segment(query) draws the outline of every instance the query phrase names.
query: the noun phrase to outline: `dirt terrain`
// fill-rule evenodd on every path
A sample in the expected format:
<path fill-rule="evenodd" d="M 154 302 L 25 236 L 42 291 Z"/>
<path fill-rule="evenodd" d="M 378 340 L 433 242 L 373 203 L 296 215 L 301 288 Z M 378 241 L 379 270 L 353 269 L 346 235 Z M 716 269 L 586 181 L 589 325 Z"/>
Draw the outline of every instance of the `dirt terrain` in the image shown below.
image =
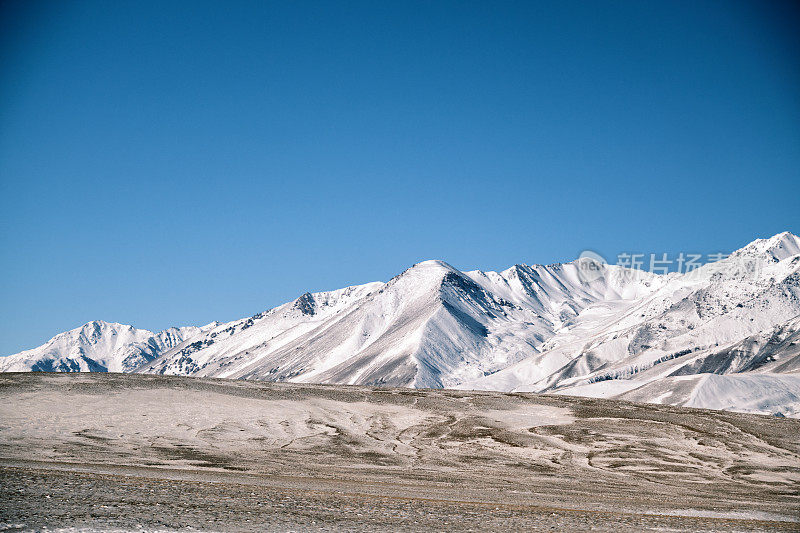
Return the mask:
<path fill-rule="evenodd" d="M 483 392 L 302 385 L 146 375 L 140 374 L 0 374 L 0 530 L 172 530 L 190 528 L 211 531 L 254 530 L 384 530 L 423 531 L 453 529 L 768 531 L 800 529 L 800 420 L 572 397 Z"/>

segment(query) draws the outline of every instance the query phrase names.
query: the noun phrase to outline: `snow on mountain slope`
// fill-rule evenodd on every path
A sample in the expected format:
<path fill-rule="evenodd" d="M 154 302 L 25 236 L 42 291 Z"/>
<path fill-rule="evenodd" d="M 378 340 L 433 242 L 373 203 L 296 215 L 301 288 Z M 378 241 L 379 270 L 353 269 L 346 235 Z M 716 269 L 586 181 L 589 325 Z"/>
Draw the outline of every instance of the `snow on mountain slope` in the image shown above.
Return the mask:
<path fill-rule="evenodd" d="M 295 301 L 247 320 L 251 329 L 244 334 L 241 321 L 221 326 L 186 345 L 176 347 L 138 371 L 150 373 L 185 374 L 285 381 L 432 387 L 448 387 L 495 372 L 536 352 L 557 330 L 567 329 L 578 313 L 588 305 L 604 298 L 629 299 L 652 290 L 653 280 L 626 282 L 617 267 L 608 267 L 610 275 L 589 285 L 581 282 L 574 264 L 529 267 L 521 264 L 501 273 L 461 272 L 441 261 L 426 261 L 413 266 L 385 284 L 377 283 L 327 293 L 307 294 Z"/>
<path fill-rule="evenodd" d="M 800 417 L 800 374 L 775 374 L 753 373 L 719 375 L 705 373 L 675 377 L 671 377 L 649 383 L 641 387 L 619 395 L 615 398 L 633 401 L 712 409 L 729 410 L 794 417 Z"/>
<path fill-rule="evenodd" d="M 675 375 L 705 372 L 725 373 L 756 371 L 759 365 L 785 372 L 797 371 L 796 350 L 793 338 L 797 330 L 800 311 L 800 239 L 785 232 L 772 238 L 755 241 L 722 261 L 706 265 L 690 273 L 661 276 L 660 286 L 631 305 L 610 311 L 611 320 L 605 323 L 602 318 L 614 301 L 603 301 L 588 307 L 575 319 L 573 327 L 564 334 L 558 333 L 548 342 L 545 352 L 530 357 L 500 372 L 460 386 L 464 388 L 545 392 L 560 392 L 583 395 L 617 396 L 648 381 Z M 782 362 L 772 364 L 769 357 L 777 357 Z M 616 383 L 598 384 L 611 380 Z"/>
<path fill-rule="evenodd" d="M 264 360 L 270 353 L 281 350 L 341 313 L 358 300 L 383 286 L 382 282 L 362 285 L 337 290 L 312 294 L 306 292 L 296 300 L 247 318 L 219 325 L 190 340 L 175 347 L 150 364 L 138 370 L 142 372 L 176 375 L 210 375 L 220 377 L 232 377 L 244 373 L 251 367 L 262 367 L 269 362 Z M 287 371 L 280 376 L 277 370 L 264 374 L 265 379 L 271 377 L 288 379 L 293 371 Z M 291 360 L 283 366 L 292 367 Z"/>
<path fill-rule="evenodd" d="M 156 333 L 116 323 L 93 321 L 75 329 L 57 335 L 42 346 L 0 359 L 0 372 L 27 371 L 72 372 L 129 372 L 158 356 L 163 350 L 175 346 L 184 340 L 200 332 L 202 328 L 192 327 L 172 328 Z"/>
<path fill-rule="evenodd" d="M 785 323 L 725 346 L 688 350 L 676 357 L 659 361 L 649 365 L 641 365 L 637 370 L 626 375 L 617 371 L 555 388 L 558 394 L 621 399 L 697 407 L 730 409 L 765 414 L 781 413 L 787 416 L 800 416 L 800 316 Z M 726 400 L 730 405 L 719 407 Z M 712 400 L 713 393 L 718 395 L 717 400 Z"/>
<path fill-rule="evenodd" d="M 462 272 L 439 260 L 418 263 L 391 280 L 301 296 L 293 301 L 248 318 L 201 328 L 187 328 L 155 334 L 125 326 L 96 323 L 58 336 L 42 347 L 0 360 L 0 370 L 104 370 L 281 381 L 525 391 L 616 397 L 628 394 L 653 401 L 690 402 L 681 395 L 668 396 L 662 389 L 721 391 L 728 385 L 778 391 L 763 405 L 792 404 L 796 381 L 781 376 L 800 374 L 798 343 L 800 324 L 800 239 L 788 232 L 755 241 L 725 259 L 686 273 L 655 274 L 597 263 L 591 276 L 582 275 L 580 262 L 549 265 L 517 265 L 501 272 Z M 729 376 L 722 382 L 683 377 L 708 374 Z M 764 409 L 726 392 L 724 396 L 750 409 Z M 710 403 L 709 393 L 697 394 L 690 401 Z"/>

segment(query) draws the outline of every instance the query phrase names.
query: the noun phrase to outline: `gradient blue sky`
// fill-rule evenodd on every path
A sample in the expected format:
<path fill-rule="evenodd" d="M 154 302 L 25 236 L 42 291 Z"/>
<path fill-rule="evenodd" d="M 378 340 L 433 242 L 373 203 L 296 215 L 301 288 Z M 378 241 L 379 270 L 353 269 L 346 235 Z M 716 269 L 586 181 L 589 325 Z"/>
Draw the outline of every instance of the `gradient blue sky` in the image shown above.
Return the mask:
<path fill-rule="evenodd" d="M 462 269 L 503 269 L 515 263 L 545 263 L 572 260 L 586 247 L 611 257 L 621 251 L 663 252 L 728 250 L 784 230 L 800 232 L 800 35 L 797 3 L 765 2 L 639 2 L 363 2 L 4 2 L 0 14 L 0 240 L 2 250 L 0 355 L 31 347 L 94 318 L 151 329 L 230 320 L 255 313 L 309 292 L 388 278 L 421 259 L 441 258 Z"/>

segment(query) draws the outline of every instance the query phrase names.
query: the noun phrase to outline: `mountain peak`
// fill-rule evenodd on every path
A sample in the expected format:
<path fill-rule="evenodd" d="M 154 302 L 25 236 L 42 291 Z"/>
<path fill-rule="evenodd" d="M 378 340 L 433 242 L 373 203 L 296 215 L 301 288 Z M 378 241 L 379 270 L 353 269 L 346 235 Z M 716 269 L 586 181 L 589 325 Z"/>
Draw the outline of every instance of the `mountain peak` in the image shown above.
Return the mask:
<path fill-rule="evenodd" d="M 117 323 L 111 323 L 101 320 L 92 320 L 82 325 L 54 336 L 49 342 L 53 342 L 60 339 L 65 338 L 76 337 L 81 335 L 88 336 L 86 335 L 98 334 L 103 331 L 112 330 L 119 330 L 125 328 L 134 329 L 130 326 Z"/>
<path fill-rule="evenodd" d="M 444 261 L 435 259 L 431 260 L 426 260 L 415 264 L 410 268 L 415 269 L 435 269 L 454 270 L 456 269 Z"/>
<path fill-rule="evenodd" d="M 316 313 L 316 303 L 314 297 L 311 293 L 307 292 L 295 300 L 293 307 L 301 312 L 302 314 L 311 316 Z"/>
<path fill-rule="evenodd" d="M 402 283 L 410 282 L 417 286 L 427 285 L 430 283 L 436 284 L 440 283 L 444 276 L 451 272 L 460 272 L 444 261 L 438 260 L 427 260 L 415 264 L 408 268 L 398 275 L 393 278 L 386 284 L 390 286 L 402 281 Z"/>
<path fill-rule="evenodd" d="M 732 253 L 731 256 L 738 257 L 764 257 L 773 262 L 781 261 L 789 257 L 800 254 L 800 238 L 788 231 L 785 231 L 768 238 L 761 239 L 757 239 L 740 249 Z"/>

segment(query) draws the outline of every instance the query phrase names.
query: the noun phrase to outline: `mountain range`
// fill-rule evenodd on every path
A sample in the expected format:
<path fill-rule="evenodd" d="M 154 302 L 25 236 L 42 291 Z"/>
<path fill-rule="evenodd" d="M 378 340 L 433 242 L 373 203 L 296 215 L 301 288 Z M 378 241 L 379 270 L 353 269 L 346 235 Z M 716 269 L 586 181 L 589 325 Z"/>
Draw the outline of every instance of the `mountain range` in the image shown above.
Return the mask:
<path fill-rule="evenodd" d="M 726 258 L 690 271 L 659 274 L 607 264 L 588 257 L 569 263 L 546 265 L 516 265 L 502 272 L 461 271 L 438 259 L 416 264 L 385 283 L 377 282 L 326 292 L 308 293 L 280 306 L 233 322 L 169 329 L 156 333 L 120 324 L 97 321 L 58 335 L 40 347 L 0 359 L 0 371 L 129 372 L 296 382 L 432 388 L 453 388 L 580 395 L 800 417 L 800 238 L 788 232 L 752 242 Z"/>

